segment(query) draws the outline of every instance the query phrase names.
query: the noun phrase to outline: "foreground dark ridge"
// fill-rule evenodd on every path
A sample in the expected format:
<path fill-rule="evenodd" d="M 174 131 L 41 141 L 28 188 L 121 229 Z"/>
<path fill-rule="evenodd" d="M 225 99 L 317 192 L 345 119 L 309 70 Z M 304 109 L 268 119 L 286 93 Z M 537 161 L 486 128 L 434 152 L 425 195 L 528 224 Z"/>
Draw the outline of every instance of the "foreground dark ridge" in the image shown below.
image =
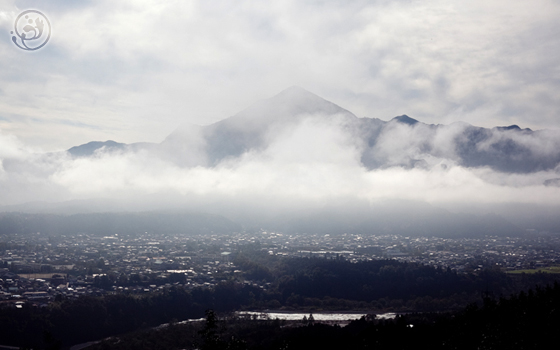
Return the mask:
<path fill-rule="evenodd" d="M 408 314 L 399 316 L 394 320 L 377 320 L 370 316 L 352 322 L 344 328 L 320 323 L 307 319 L 297 323 L 289 323 L 277 320 L 257 321 L 229 317 L 221 319 L 210 309 L 203 324 L 172 325 L 162 329 L 147 331 L 107 340 L 92 347 L 91 350 L 108 349 L 122 350 L 131 349 L 284 349 L 308 349 L 312 348 L 333 349 L 349 348 L 402 349 L 422 348 L 437 349 L 538 349 L 549 347 L 557 341 L 556 333 L 560 323 L 560 285 L 544 287 L 515 295 L 508 299 L 504 298 L 496 299 L 485 297 L 480 307 L 474 304 L 459 312 L 444 314 Z"/>

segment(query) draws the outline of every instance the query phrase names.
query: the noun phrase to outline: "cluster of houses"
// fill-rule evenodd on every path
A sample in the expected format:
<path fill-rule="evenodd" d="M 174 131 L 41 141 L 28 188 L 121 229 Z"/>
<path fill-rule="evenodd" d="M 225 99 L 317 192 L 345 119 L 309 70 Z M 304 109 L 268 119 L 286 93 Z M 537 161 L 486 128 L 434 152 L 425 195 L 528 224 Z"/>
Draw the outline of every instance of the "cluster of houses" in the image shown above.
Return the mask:
<path fill-rule="evenodd" d="M 183 235 L 154 235 L 147 233 L 124 236 L 99 236 L 82 233 L 70 236 L 44 236 L 39 233 L 27 235 L 6 235 L 0 237 L 0 305 L 15 307 L 28 303 L 41 307 L 58 298 L 73 298 L 85 295 L 97 296 L 109 293 L 147 293 L 175 286 L 190 288 L 213 285 L 227 278 L 238 276 L 243 280 L 242 272 L 232 261 L 237 253 L 249 254 L 256 251 L 266 254 L 293 257 L 343 258 L 350 261 L 378 259 L 393 259 L 449 268 L 459 271 L 472 271 L 489 264 L 507 270 L 553 267 L 560 261 L 560 237 L 556 235 L 546 235 L 530 232 L 524 237 L 453 238 L 385 236 L 347 234 L 340 235 L 294 234 L 262 231 L 255 233 L 237 233 L 225 235 Z M 245 281 L 245 283 L 260 283 L 257 281 Z"/>

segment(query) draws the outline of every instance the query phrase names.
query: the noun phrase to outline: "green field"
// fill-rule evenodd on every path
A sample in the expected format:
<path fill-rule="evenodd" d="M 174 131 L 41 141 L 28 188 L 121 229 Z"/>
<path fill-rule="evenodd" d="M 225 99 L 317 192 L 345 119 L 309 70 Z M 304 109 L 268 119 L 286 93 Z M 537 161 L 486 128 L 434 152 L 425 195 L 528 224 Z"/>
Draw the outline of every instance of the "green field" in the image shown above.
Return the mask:
<path fill-rule="evenodd" d="M 541 268 L 535 269 L 525 269 L 521 270 L 507 271 L 508 274 L 518 274 L 527 273 L 525 274 L 543 273 L 560 274 L 560 266 L 552 266 L 550 267 Z"/>
<path fill-rule="evenodd" d="M 51 279 L 53 275 L 58 274 L 64 276 L 67 274 L 63 273 L 65 274 L 59 273 L 32 273 L 30 274 L 18 274 L 18 276 L 29 279 L 29 278 L 33 278 L 38 279 L 36 278 L 43 279 Z"/>

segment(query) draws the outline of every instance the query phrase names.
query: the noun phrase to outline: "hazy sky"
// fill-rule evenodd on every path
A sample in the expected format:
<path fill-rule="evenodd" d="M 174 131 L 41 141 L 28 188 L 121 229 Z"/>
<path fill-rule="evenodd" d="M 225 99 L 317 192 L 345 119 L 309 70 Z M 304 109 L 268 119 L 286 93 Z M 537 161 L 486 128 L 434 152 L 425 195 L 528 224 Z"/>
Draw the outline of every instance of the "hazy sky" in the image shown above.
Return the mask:
<path fill-rule="evenodd" d="M 47 151 L 64 149 L 93 140 L 140 141 L 160 142 L 182 122 L 205 125 L 230 116 L 257 101 L 274 95 L 292 85 L 301 86 L 359 115 L 387 120 L 402 113 L 428 123 L 449 123 L 460 120 L 479 126 L 511 125 L 535 128 L 560 128 L 558 109 L 560 105 L 560 1 L 491 0 L 459 1 L 126 1 L 24 1 L 0 0 L 0 102 L 0 133 L 23 146 Z M 53 32 L 49 44 L 35 52 L 24 52 L 11 43 L 10 31 L 18 14 L 25 9 L 39 9 L 50 19 Z"/>

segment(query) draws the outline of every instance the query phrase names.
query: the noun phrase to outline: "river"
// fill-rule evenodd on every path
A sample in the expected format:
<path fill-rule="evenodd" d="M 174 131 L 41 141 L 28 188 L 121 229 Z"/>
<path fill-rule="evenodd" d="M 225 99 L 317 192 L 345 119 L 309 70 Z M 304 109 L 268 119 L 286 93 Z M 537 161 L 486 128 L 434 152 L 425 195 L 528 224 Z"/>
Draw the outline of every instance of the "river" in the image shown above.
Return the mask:
<path fill-rule="evenodd" d="M 267 311 L 263 312 L 249 311 L 244 311 L 240 312 L 236 312 L 236 315 L 241 316 L 247 315 L 259 319 L 275 319 L 277 318 L 281 320 L 293 321 L 302 320 L 304 316 L 308 319 L 310 313 L 296 312 Z M 368 315 L 365 313 L 335 313 L 337 312 L 327 313 L 323 312 L 321 313 L 311 313 L 312 314 L 315 321 L 344 321 L 355 320 Z M 387 313 L 383 314 L 376 314 L 376 319 L 392 319 L 396 317 L 396 313 Z"/>

